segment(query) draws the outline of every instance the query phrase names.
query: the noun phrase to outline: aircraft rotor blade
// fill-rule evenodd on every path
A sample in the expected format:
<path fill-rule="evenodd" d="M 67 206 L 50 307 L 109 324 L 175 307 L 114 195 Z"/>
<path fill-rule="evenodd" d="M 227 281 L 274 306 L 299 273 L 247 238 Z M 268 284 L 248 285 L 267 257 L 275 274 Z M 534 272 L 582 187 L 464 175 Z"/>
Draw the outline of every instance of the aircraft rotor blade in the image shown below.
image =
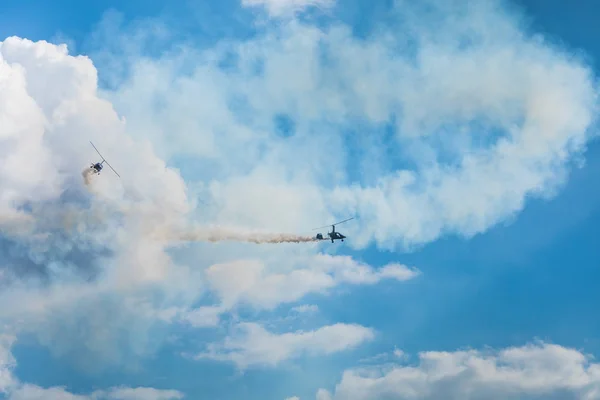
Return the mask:
<path fill-rule="evenodd" d="M 349 221 L 354 219 L 354 217 L 353 217 L 342 221 L 334 223 L 335 224 L 330 224 L 332 225 L 336 225 Z"/>
<path fill-rule="evenodd" d="M 98 154 L 99 154 L 103 161 L 104 160 L 105 160 L 101 153 L 99 151 L 94 144 L 90 141 L 90 143 L 94 148 Z"/>
<path fill-rule="evenodd" d="M 94 144 L 90 141 L 91 144 L 102 159 L 102 162 L 107 164 L 116 175 L 120 178 L 121 178 L 119 174 L 117 172 L 106 160 L 99 151 Z"/>
<path fill-rule="evenodd" d="M 313 230 L 323 229 L 325 228 L 329 228 L 329 227 L 337 225 L 351 220 L 355 218 L 353 217 L 339 222 L 337 222 L 333 224 L 326 225 L 322 227 L 318 228 L 314 228 Z"/>
<path fill-rule="evenodd" d="M 104 161 L 119 178 L 121 178 L 120 176 L 114 168 L 105 160 Z"/>

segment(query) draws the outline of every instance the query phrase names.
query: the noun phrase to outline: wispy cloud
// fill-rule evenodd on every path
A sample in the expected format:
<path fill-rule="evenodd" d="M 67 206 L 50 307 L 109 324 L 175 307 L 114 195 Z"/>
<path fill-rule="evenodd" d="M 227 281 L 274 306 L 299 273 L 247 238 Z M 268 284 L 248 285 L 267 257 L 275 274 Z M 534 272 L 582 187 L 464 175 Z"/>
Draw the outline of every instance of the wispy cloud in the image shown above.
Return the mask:
<path fill-rule="evenodd" d="M 193 177 L 203 184 L 199 194 L 212 213 L 207 219 L 223 224 L 240 223 L 253 228 L 303 232 L 315 226 L 356 214 L 357 220 L 343 228 L 352 237 L 348 244 L 360 248 L 373 243 L 386 248 L 410 247 L 432 241 L 445 234 L 474 235 L 512 217 L 525 206 L 527 198 L 552 196 L 565 180 L 573 161 L 579 157 L 593 134 L 598 89 L 591 69 L 571 54 L 531 36 L 520 22 L 493 2 L 470 7 L 464 2 L 454 1 L 451 7 L 437 3 L 428 8 L 403 2 L 394 13 L 407 27 L 400 36 L 390 29 L 362 40 L 354 37 L 348 27 L 335 23 L 323 29 L 297 21 L 268 28 L 264 33 L 243 41 L 222 43 L 219 48 L 170 52 L 163 60 L 131 64 L 135 74 L 117 91 L 107 93 L 118 109 L 127 114 L 131 134 L 150 134 L 168 158 L 183 149 L 196 155 L 202 168 Z M 279 132 L 277 122 L 282 116 L 294 122 L 292 134 Z M 226 70 L 219 67 L 224 59 L 235 60 Z M 185 67 L 187 72 L 183 77 L 176 73 Z"/>
<path fill-rule="evenodd" d="M 530 345 L 503 349 L 498 351 L 483 351 L 473 350 L 450 352 L 424 352 L 419 355 L 419 363 L 415 365 L 400 365 L 349 370 L 345 372 L 333 395 L 322 388 L 316 398 L 322 400 L 344 399 L 349 400 L 364 400 L 376 398 L 416 399 L 455 398 L 467 399 L 546 398 L 557 395 L 564 398 L 596 399 L 600 393 L 600 365 L 593 362 L 591 357 L 576 350 L 545 343 L 538 343 Z"/>
<path fill-rule="evenodd" d="M 374 338 L 375 330 L 358 325 L 344 324 L 338 324 L 322 327 L 312 331 L 301 331 L 277 334 L 268 331 L 258 324 L 250 323 L 243 323 L 236 326 L 235 330 L 231 336 L 226 337 L 222 343 L 209 344 L 208 351 L 195 355 L 197 359 L 209 359 L 232 362 L 240 369 L 256 366 L 274 367 L 285 361 L 297 358 L 304 355 L 315 356 L 332 354 L 351 349 Z"/>
<path fill-rule="evenodd" d="M 377 269 L 348 257 L 342 256 L 319 255 L 306 259 L 300 259 L 297 266 L 293 264 L 288 266 L 285 273 L 284 266 L 272 267 L 270 272 L 260 260 L 250 261 L 242 260 L 226 264 L 215 264 L 206 270 L 208 283 L 218 295 L 226 306 L 230 307 L 240 302 L 249 304 L 259 308 L 271 309 L 282 303 L 290 303 L 298 300 L 309 293 L 322 293 L 341 284 L 350 284 L 357 285 L 374 284 L 384 279 L 392 279 L 400 281 L 407 281 L 418 276 L 421 271 L 398 264 L 390 264 Z"/>
<path fill-rule="evenodd" d="M 392 29 L 359 40 L 349 27 L 336 22 L 324 28 L 295 20 L 285 24 L 269 25 L 252 38 L 222 42 L 213 48 L 199 49 L 173 41 L 158 58 L 146 57 L 135 39 L 161 36 L 161 46 L 173 38 L 163 26 L 132 38 L 111 38 L 109 53 L 96 66 L 90 58 L 68 55 L 65 47 L 11 37 L 0 43 L 0 181 L 0 227 L 11 248 L 3 275 L 2 301 L 15 306 L 0 311 L 3 320 L 32 331 L 60 356 L 73 355 L 92 364 L 121 364 L 154 351 L 162 341 L 161 327 L 182 315 L 196 327 L 217 324 L 219 314 L 244 303 L 265 310 L 346 284 L 374 284 L 384 279 L 409 280 L 417 271 L 398 264 L 377 269 L 349 258 L 318 255 L 318 245 L 267 248 L 237 244 L 203 246 L 202 242 L 175 250 L 169 234 L 205 223 L 303 235 L 315 227 L 354 215 L 358 218 L 343 228 L 349 246 L 411 247 L 432 241 L 445 234 L 474 235 L 520 212 L 529 197 L 551 197 L 565 180 L 572 161 L 580 156 L 591 137 L 597 103 L 597 86 L 591 70 L 572 55 L 529 35 L 520 23 L 493 3 L 452 2 L 425 7 L 402 1 L 393 13 L 407 28 L 400 34 Z M 311 347 L 308 336 L 271 334 L 252 324 L 245 325 L 248 339 L 280 345 L 272 354 L 252 352 L 243 339 L 232 339 L 209 354 L 242 364 L 277 363 Z M 105 173 L 85 186 L 80 171 L 98 157 L 88 142 L 91 138 L 122 176 L 122 180 Z M 115 87 L 98 90 L 98 66 L 110 61 L 120 74 Z M 218 294 L 218 301 L 188 313 L 208 291 Z M 316 331 L 326 344 L 347 326 L 331 325 L 337 328 Z M 358 344 L 367 334 L 356 328 L 352 337 Z M 21 264 L 33 273 L 22 277 Z"/>
<path fill-rule="evenodd" d="M 271 17 L 277 17 L 292 16 L 309 8 L 313 8 L 314 7 L 324 9 L 329 9 L 335 4 L 335 0 L 241 0 L 241 5 L 248 7 L 264 7 Z"/>
<path fill-rule="evenodd" d="M 308 294 L 325 294 L 342 285 L 373 285 L 383 280 L 410 281 L 422 273 L 417 269 L 394 263 L 378 268 L 373 267 L 347 256 L 335 256 L 320 254 L 312 257 L 291 257 L 284 261 L 277 258 L 277 265 L 265 264 L 261 259 L 247 260 L 241 259 L 227 263 L 215 264 L 205 270 L 207 290 L 215 294 L 220 302 L 215 306 L 203 306 L 190 310 L 175 310 L 170 319 L 184 321 L 193 326 L 199 327 L 218 326 L 219 316 L 239 306 L 248 305 L 258 310 L 272 310 L 282 304 L 289 304 L 299 301 Z M 300 313 L 316 312 L 319 306 L 304 305 L 295 307 L 291 310 Z"/>
<path fill-rule="evenodd" d="M 316 313 L 319 309 L 317 305 L 302 305 L 300 306 L 295 307 L 290 310 L 299 314 Z"/>

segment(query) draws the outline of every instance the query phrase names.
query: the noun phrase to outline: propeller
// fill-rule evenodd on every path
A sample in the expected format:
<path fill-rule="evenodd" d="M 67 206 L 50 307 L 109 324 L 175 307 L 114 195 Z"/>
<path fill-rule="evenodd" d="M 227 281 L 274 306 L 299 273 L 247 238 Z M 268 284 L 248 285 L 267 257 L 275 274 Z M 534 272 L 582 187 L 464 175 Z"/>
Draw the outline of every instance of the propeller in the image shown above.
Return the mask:
<path fill-rule="evenodd" d="M 318 228 L 314 228 L 313 230 L 323 229 L 328 227 L 337 225 L 351 220 L 355 218 L 354 217 L 341 221 L 337 222 L 333 224 L 326 225 Z"/>

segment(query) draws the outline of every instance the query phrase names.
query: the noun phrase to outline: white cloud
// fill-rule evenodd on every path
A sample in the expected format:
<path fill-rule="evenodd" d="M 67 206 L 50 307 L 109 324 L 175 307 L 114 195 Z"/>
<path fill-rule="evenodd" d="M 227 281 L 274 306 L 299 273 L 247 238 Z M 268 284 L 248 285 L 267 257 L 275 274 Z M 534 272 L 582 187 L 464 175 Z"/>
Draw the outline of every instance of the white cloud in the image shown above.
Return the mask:
<path fill-rule="evenodd" d="M 331 354 L 354 348 L 367 341 L 372 340 L 375 336 L 374 330 L 359 325 L 341 324 L 336 324 L 305 332 L 301 331 L 277 334 L 268 331 L 258 324 L 250 323 L 242 323 L 237 325 L 234 333 L 230 336 L 226 337 L 222 343 L 209 344 L 208 350 L 195 356 L 198 360 L 205 358 L 231 362 L 241 369 L 245 369 L 251 366 L 261 366 L 274 367 L 285 361 L 305 355 L 315 356 Z"/>
<path fill-rule="evenodd" d="M 319 311 L 319 307 L 316 305 L 312 305 L 304 304 L 306 305 L 302 305 L 295 307 L 292 308 L 291 311 L 301 314 L 311 313 L 316 313 Z"/>
<path fill-rule="evenodd" d="M 219 306 L 204 306 L 185 312 L 179 312 L 179 318 L 184 321 L 188 322 L 191 326 L 199 328 L 202 327 L 213 327 L 219 325 L 219 318 L 221 314 L 227 311 L 227 309 L 223 307 Z"/>
<path fill-rule="evenodd" d="M 395 348 L 393 352 L 393 355 L 397 358 L 403 358 L 405 357 L 405 353 L 401 350 L 397 348 Z"/>
<path fill-rule="evenodd" d="M 34 385 L 26 384 L 17 388 L 9 395 L 8 399 L 13 400 L 43 400 L 47 399 L 58 400 L 88 400 L 89 397 L 82 395 L 76 395 L 69 392 L 61 387 L 44 388 Z"/>
<path fill-rule="evenodd" d="M 242 5 L 248 7 L 258 7 L 256 6 L 264 7 L 268 12 L 270 16 L 275 17 L 290 16 L 305 10 L 305 9 L 315 7 L 323 9 L 329 9 L 335 4 L 335 0 L 241 0 Z"/>
<path fill-rule="evenodd" d="M 314 256 L 318 246 L 249 247 L 240 245 L 190 246 L 173 259 L 163 238 L 195 217 L 201 222 L 296 233 L 355 214 L 358 218 L 342 228 L 349 238 L 344 244 L 359 248 L 373 242 L 385 248 L 423 244 L 449 233 L 469 235 L 483 231 L 522 210 L 526 198 L 551 196 L 565 179 L 569 163 L 586 147 L 597 103 L 597 88 L 590 69 L 571 56 L 527 35 L 511 17 L 487 3 L 469 7 L 456 3 L 431 7 L 445 18 L 432 17 L 405 3 L 396 10 L 408 28 L 400 35 L 392 30 L 360 40 L 353 37 L 350 28 L 336 23 L 324 30 L 297 22 L 266 28 L 264 33 L 244 41 L 231 41 L 203 51 L 176 44 L 159 59 L 148 59 L 133 51 L 125 53 L 133 73 L 112 90 L 97 90 L 97 69 L 89 58 L 68 56 L 65 47 L 11 37 L 0 43 L 0 180 L 0 226 L 11 252 L 7 257 L 0 302 L 15 305 L 0 311 L 2 320 L 34 333 L 57 354 L 94 364 L 121 364 L 145 355 L 160 347 L 163 324 L 182 319 L 197 327 L 216 325 L 219 314 L 243 303 L 265 309 L 299 300 L 308 293 L 322 293 L 342 284 L 373 284 L 385 278 L 407 280 L 415 273 L 397 264 L 377 270 L 348 258 Z M 228 354 L 238 362 L 277 362 L 294 352 L 277 335 L 272 338 L 252 324 L 248 339 L 268 337 L 281 347 L 271 357 L 254 353 L 236 340 Z M 91 138 L 120 173 L 120 180 L 106 172 L 87 189 L 81 184 L 81 168 L 98 159 L 88 142 Z M 172 161 L 187 155 L 200 165 L 191 176 L 202 207 L 196 208 L 185 181 L 162 158 Z M 294 134 L 286 138 L 277 133 L 273 119 L 287 113 L 296 125 Z M 219 295 L 219 302 L 188 311 L 208 289 Z M 230 52 L 239 56 L 237 69 L 219 70 L 218 61 Z M 386 122 L 398 129 L 392 139 L 381 133 Z M 496 129 L 503 131 L 503 139 L 495 141 Z"/>
<path fill-rule="evenodd" d="M 79 395 L 73 394 L 61 387 L 43 388 L 35 385 L 27 384 L 23 384 L 16 388 L 9 395 L 8 400 L 45 400 L 49 399 L 54 400 L 179 400 L 185 397 L 181 392 L 173 390 L 162 390 L 142 387 L 134 388 L 121 387 L 113 388 L 107 391 L 97 391 L 87 395 Z"/>
<path fill-rule="evenodd" d="M 16 361 L 13 356 L 10 350 L 16 339 L 13 335 L 3 334 L 0 337 L 0 393 L 7 393 L 16 384 L 16 380 L 12 373 L 12 371 L 16 365 Z"/>
<path fill-rule="evenodd" d="M 361 359 L 359 362 L 363 364 L 372 364 L 383 365 L 389 363 L 395 362 L 399 360 L 403 360 L 406 358 L 406 354 L 401 350 L 397 348 L 394 348 L 394 351 L 381 353 Z"/>
<path fill-rule="evenodd" d="M 332 397 L 330 393 L 324 389 L 319 389 L 317 392 L 316 396 L 316 400 L 332 400 Z"/>
<path fill-rule="evenodd" d="M 187 197 L 186 186 L 179 174 L 154 155 L 151 144 L 144 140 L 134 141 L 126 134 L 126 126 L 108 102 L 97 95 L 97 71 L 89 58 L 69 56 L 64 46 L 12 37 L 0 42 L 0 84 L 5 88 L 0 95 L 0 121 L 0 150 L 6 153 L 0 166 L 4 190 L 0 200 L 0 224 L 3 228 L 2 243 L 12 249 L 5 254 L 3 277 L 7 283 L 0 296 L 15 306 L 0 313 L 5 323 L 19 323 L 19 327 L 35 334 L 59 356 L 77 354 L 76 360 L 93 365 L 126 362 L 153 350 L 156 341 L 146 335 L 157 324 L 153 312 L 139 313 L 145 309 L 155 309 L 184 298 L 191 302 L 199 293 L 200 285 L 193 279 L 196 273 L 174 262 L 168 254 L 166 242 L 155 240 L 151 233 L 179 220 L 194 207 Z M 91 139 L 109 161 L 121 174 L 121 180 L 107 171 L 85 186 L 80 172 L 99 158 L 90 144 Z M 162 292 L 161 304 L 156 303 L 152 287 Z"/>
<path fill-rule="evenodd" d="M 13 374 L 16 367 L 16 362 L 12 355 L 11 348 L 15 341 L 15 336 L 3 335 L 0 341 L 0 392 L 5 395 L 6 400 L 44 400 L 48 399 L 57 400 L 176 400 L 182 399 L 185 397 L 183 393 L 175 390 L 161 390 L 153 388 L 143 387 L 131 388 L 123 386 L 111 388 L 105 391 L 96 391 L 87 395 L 80 394 L 78 395 L 68 392 L 64 387 L 55 387 L 45 388 L 35 385 L 22 382 Z"/>
<path fill-rule="evenodd" d="M 284 399 L 287 400 L 300 400 L 300 398 L 296 396 L 292 397 L 291 397 Z"/>
<path fill-rule="evenodd" d="M 246 303 L 258 308 L 272 309 L 283 303 L 295 302 L 310 293 L 323 293 L 330 289 L 342 284 L 364 285 L 375 284 L 384 279 L 394 279 L 398 281 L 407 281 L 418 276 L 420 271 L 395 263 L 386 265 L 379 269 L 374 268 L 347 256 L 335 256 L 320 254 L 309 258 L 302 257 L 298 261 L 291 257 L 287 261 L 291 265 L 286 268 L 281 260 L 278 265 L 269 267 L 260 260 L 240 260 L 228 263 L 211 265 L 206 271 L 207 279 L 210 286 L 218 295 L 225 308 L 230 308 L 240 303 Z"/>
<path fill-rule="evenodd" d="M 419 363 L 415 365 L 396 365 L 392 367 L 388 365 L 384 368 L 367 368 L 345 371 L 341 381 L 337 386 L 333 395 L 322 389 L 316 399 L 325 399 L 364 400 L 377 398 L 396 399 L 435 399 L 439 398 L 458 399 L 516 399 L 551 398 L 596 399 L 600 398 L 600 365 L 593 362 L 592 358 L 576 350 L 550 344 L 540 343 L 538 344 L 504 349 L 500 351 L 484 351 L 470 350 L 451 352 L 425 352 L 419 354 Z"/>
<path fill-rule="evenodd" d="M 205 270 L 207 289 L 218 296 L 219 304 L 210 306 L 202 306 L 192 309 L 171 308 L 160 313 L 164 321 L 184 321 L 195 327 L 213 327 L 219 324 L 220 316 L 239 305 L 249 305 L 257 309 L 272 310 L 282 304 L 297 302 L 310 293 L 326 294 L 332 289 L 343 284 L 358 285 L 373 285 L 385 279 L 400 281 L 407 281 L 417 277 L 422 273 L 417 269 L 394 263 L 388 264 L 378 269 L 347 256 L 334 256 L 322 254 L 309 257 L 289 257 L 285 261 L 278 257 L 275 258 L 276 265 L 269 265 L 260 259 L 246 260 L 242 259 L 210 266 Z M 300 305 L 291 310 L 300 313 L 313 313 L 318 311 L 318 305 Z"/>
<path fill-rule="evenodd" d="M 552 196 L 565 181 L 571 162 L 581 154 L 591 137 L 597 103 L 597 86 L 591 69 L 571 55 L 527 34 L 516 20 L 491 2 L 476 5 L 459 1 L 432 4 L 428 14 L 417 5 L 402 2 L 395 11 L 407 26 L 400 35 L 391 29 L 359 41 L 347 26 L 336 24 L 322 30 L 296 21 L 268 29 L 264 35 L 233 43 L 222 43 L 219 48 L 170 53 L 167 59 L 132 64 L 134 73 L 120 89 L 107 93 L 117 108 L 128 115 L 132 134 L 146 134 L 151 125 L 154 139 L 161 144 L 166 158 L 184 147 L 206 166 L 195 175 L 203 185 L 201 196 L 212 213 L 204 218 L 219 224 L 242 224 L 253 228 L 304 232 L 316 226 L 357 214 L 357 219 L 343 227 L 349 245 L 359 249 L 373 242 L 384 248 L 410 247 L 430 242 L 445 234 L 474 235 L 511 218 L 525 207 L 527 198 Z M 295 122 L 295 134 L 284 138 L 277 134 L 273 119 L 284 113 Z M 220 70 L 217 62 L 233 52 L 237 57 L 236 68 Z M 177 77 L 176 70 L 193 64 L 197 67 L 184 77 Z M 385 123 L 397 129 L 392 139 L 382 133 Z M 185 104 L 198 104 L 192 112 Z M 177 135 L 176 131 L 197 133 Z M 350 172 L 359 169 L 358 177 Z"/>
<path fill-rule="evenodd" d="M 185 397 L 181 392 L 173 390 L 160 390 L 153 388 L 140 387 L 136 388 L 121 387 L 117 387 L 103 392 L 94 392 L 91 398 L 100 400 L 104 399 L 109 400 L 171 400 L 182 399 Z"/>

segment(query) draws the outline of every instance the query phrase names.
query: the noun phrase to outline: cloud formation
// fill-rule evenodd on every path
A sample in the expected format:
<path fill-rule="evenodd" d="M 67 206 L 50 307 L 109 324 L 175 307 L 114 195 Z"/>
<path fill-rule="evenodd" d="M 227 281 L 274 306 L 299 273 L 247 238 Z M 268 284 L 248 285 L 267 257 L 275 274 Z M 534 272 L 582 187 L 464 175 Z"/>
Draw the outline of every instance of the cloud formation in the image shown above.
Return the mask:
<path fill-rule="evenodd" d="M 297 21 L 270 27 L 250 38 L 199 49 L 174 43 L 157 58 L 146 57 L 126 38 L 115 37 L 111 43 L 132 45 L 127 58 L 108 60 L 128 66 L 115 88 L 97 88 L 102 65 L 87 57 L 69 55 L 66 47 L 14 37 L 0 42 L 0 182 L 0 216 L 2 261 L 0 301 L 15 306 L 0 310 L 1 320 L 35 336 L 58 356 L 72 356 L 91 365 L 121 365 L 156 351 L 176 321 L 197 327 L 217 327 L 223 314 L 242 304 L 269 311 L 281 304 L 298 302 L 308 293 L 323 293 L 341 285 L 375 284 L 384 279 L 411 280 L 419 271 L 396 263 L 378 269 L 349 258 L 317 254 L 322 247 L 311 243 L 256 248 L 250 244 L 172 243 L 199 233 L 198 226 L 240 227 L 231 237 L 257 231 L 290 233 L 304 239 L 311 228 L 355 215 L 357 220 L 338 228 L 348 235 L 347 245 L 360 249 L 372 244 L 391 249 L 409 248 L 436 240 L 444 234 L 474 235 L 519 213 L 528 198 L 553 196 L 593 135 L 598 89 L 591 70 L 578 58 L 529 34 L 521 23 L 491 2 L 476 5 L 458 2 L 422 6 L 400 2 L 394 12 L 406 30 L 384 29 L 363 39 L 356 38 L 349 27 L 338 23 L 320 27 Z M 202 357 L 233 362 L 239 367 L 277 364 L 303 354 L 326 354 L 352 348 L 372 338 L 373 330 L 355 325 L 333 324 L 307 332 L 272 333 L 254 322 L 237 323 L 223 342 L 212 343 Z M 84 184 L 80 171 L 98 158 L 88 142 L 91 138 L 123 178 L 106 173 Z M 218 297 L 214 303 L 197 306 L 208 292 Z M 280 3 L 263 2 L 276 15 Z M 211 240 L 211 231 L 200 231 L 203 240 Z"/>
<path fill-rule="evenodd" d="M 259 308 L 272 309 L 282 303 L 289 303 L 299 300 L 309 293 L 322 293 L 341 284 L 361 285 L 372 285 L 384 279 L 393 279 L 399 281 L 407 281 L 416 277 L 420 274 L 418 270 L 394 263 L 376 269 L 366 264 L 357 261 L 347 256 L 334 256 L 321 254 L 310 258 L 302 258 L 289 264 L 285 271 L 284 266 L 270 267 L 272 272 L 268 272 L 265 265 L 260 260 L 241 260 L 227 264 L 214 264 L 206 270 L 208 284 L 218 295 L 224 305 L 230 307 L 241 302 Z"/>
<path fill-rule="evenodd" d="M 470 350 L 451 352 L 424 352 L 419 354 L 419 363 L 415 365 L 398 365 L 350 370 L 344 372 L 341 382 L 337 386 L 333 395 L 323 389 L 318 392 L 316 400 L 328 400 L 341 399 L 348 400 L 387 399 L 393 400 L 414 399 L 437 399 L 441 398 L 473 400 L 478 399 L 540 399 L 544 398 L 579 399 L 591 400 L 600 398 L 600 364 L 593 362 L 592 357 L 573 349 L 546 343 L 537 343 L 520 347 L 512 347 L 497 351 L 486 351 Z"/>
<path fill-rule="evenodd" d="M 177 400 L 185 398 L 184 394 L 175 390 L 162 390 L 146 387 L 138 387 L 134 388 L 122 386 L 93 392 L 86 395 L 69 393 L 64 387 L 54 387 L 46 388 L 35 385 L 22 382 L 13 374 L 17 364 L 11 353 L 11 348 L 14 343 L 16 338 L 13 336 L 4 334 L 0 339 L 0 393 L 4 394 L 6 400 L 41 400 L 45 399 L 60 400 Z"/>
<path fill-rule="evenodd" d="M 316 293 L 326 295 L 333 289 L 342 285 L 373 285 L 385 279 L 403 282 L 417 278 L 422 273 L 417 269 L 394 263 L 376 268 L 346 256 L 335 256 L 319 254 L 311 257 L 290 257 L 285 261 L 275 257 L 276 265 L 269 264 L 260 259 L 241 259 L 225 263 L 213 264 L 204 271 L 207 292 L 214 294 L 218 300 L 217 304 L 190 309 L 170 309 L 165 314 L 166 320 L 184 322 L 196 327 L 213 327 L 219 324 L 221 315 L 234 309 L 239 306 L 249 306 L 257 310 L 272 311 L 280 305 L 294 303 L 300 301 L 309 294 Z M 291 309 L 299 314 L 318 311 L 318 305 L 300 305 Z"/>
<path fill-rule="evenodd" d="M 119 363 L 148 351 L 142 336 L 123 336 L 122 325 L 129 325 L 128 333 L 140 328 L 144 331 L 155 325 L 155 320 L 139 313 L 141 304 L 150 309 L 158 306 L 150 289 L 159 287 L 164 296 L 160 301 L 170 302 L 169 295 L 181 297 L 193 274 L 184 266 L 177 265 L 167 252 L 168 242 L 154 240 L 150 233 L 176 223 L 192 209 L 182 177 L 154 154 L 150 142 L 132 140 L 126 133 L 125 125 L 108 101 L 101 99 L 97 92 L 97 71 L 89 58 L 69 55 L 65 46 L 12 37 L 0 42 L 0 84 L 7 89 L 0 94 L 2 105 L 0 147 L 6 154 L 0 166 L 4 190 L 0 205 L 1 242 L 6 251 L 2 253 L 3 281 L 2 299 L 15 306 L 2 310 L 3 322 L 14 324 L 37 335 L 42 343 L 50 345 L 57 355 L 80 354 L 75 359 L 94 365 L 99 361 Z M 93 140 L 114 167 L 128 172 L 120 178 L 106 174 L 95 178 L 86 187 L 80 173 L 83 167 L 99 159 L 88 140 Z M 65 329 L 70 331 L 70 338 L 64 335 Z M 79 324 L 79 329 L 68 329 Z"/>
<path fill-rule="evenodd" d="M 246 7 L 264 7 L 271 17 L 275 17 L 292 16 L 308 8 L 317 7 L 317 8 L 326 9 L 333 7 L 335 0 L 241 0 L 241 4 Z"/>
<path fill-rule="evenodd" d="M 373 329 L 357 325 L 340 323 L 305 332 L 301 331 L 278 334 L 270 332 L 259 325 L 254 323 L 241 323 L 235 327 L 235 331 L 224 339 L 222 343 L 213 343 L 208 345 L 207 351 L 196 355 L 196 359 L 209 359 L 232 362 L 240 369 L 245 369 L 251 366 L 261 366 L 274 367 L 285 361 L 307 354 L 314 356 L 327 355 L 354 348 L 362 343 L 374 339 L 376 333 Z"/>
<path fill-rule="evenodd" d="M 127 114 L 132 134 L 150 134 L 167 159 L 177 160 L 183 147 L 199 168 L 194 176 L 200 197 L 211 213 L 206 218 L 215 223 L 240 223 L 251 228 L 300 232 L 356 214 L 356 220 L 339 228 L 349 235 L 348 245 L 359 248 L 372 244 L 391 249 L 413 248 L 448 234 L 471 236 L 509 219 L 525 207 L 527 198 L 546 198 L 555 194 L 595 133 L 598 88 L 591 68 L 573 55 L 528 33 L 525 25 L 494 2 L 474 5 L 456 0 L 450 4 L 433 3 L 428 7 L 400 2 L 393 15 L 405 26 L 401 34 L 387 28 L 364 39 L 357 39 L 346 25 L 335 23 L 322 28 L 297 21 L 271 27 L 255 37 L 243 41 L 225 42 L 214 48 L 174 50 L 160 60 L 131 63 L 125 85 L 106 93 L 120 111 Z M 195 131 L 195 135 L 174 134 L 173 123 L 180 132 Z M 198 106 L 188 107 L 199 98 Z"/>

